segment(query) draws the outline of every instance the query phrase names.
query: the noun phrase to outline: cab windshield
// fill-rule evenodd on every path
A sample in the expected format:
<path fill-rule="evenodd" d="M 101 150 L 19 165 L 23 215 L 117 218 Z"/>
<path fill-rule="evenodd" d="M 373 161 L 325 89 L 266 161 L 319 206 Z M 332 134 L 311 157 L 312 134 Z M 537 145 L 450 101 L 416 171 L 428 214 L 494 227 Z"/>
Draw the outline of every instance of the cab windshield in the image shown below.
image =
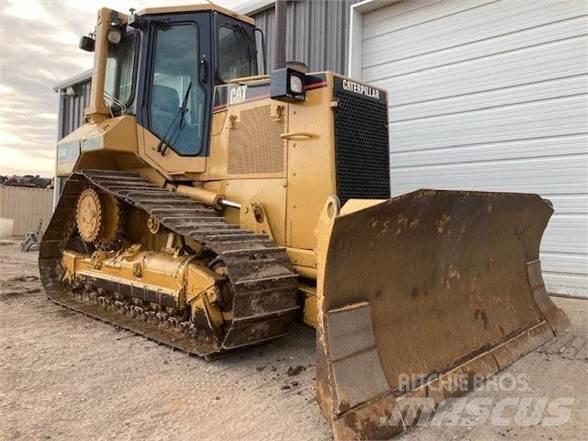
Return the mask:
<path fill-rule="evenodd" d="M 127 33 L 123 39 L 117 44 L 109 43 L 105 80 L 105 101 L 110 106 L 127 107 L 131 104 L 133 97 L 133 76 L 135 53 L 135 33 Z"/>

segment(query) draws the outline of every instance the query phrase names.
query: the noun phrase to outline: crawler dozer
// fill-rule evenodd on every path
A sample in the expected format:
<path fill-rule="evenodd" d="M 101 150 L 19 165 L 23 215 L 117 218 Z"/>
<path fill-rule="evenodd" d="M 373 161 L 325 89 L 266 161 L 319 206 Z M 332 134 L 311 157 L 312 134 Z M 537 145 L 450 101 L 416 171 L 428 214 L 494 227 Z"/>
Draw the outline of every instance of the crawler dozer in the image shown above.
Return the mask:
<path fill-rule="evenodd" d="M 276 42 L 277 61 L 270 75 L 265 74 L 263 36 L 251 18 L 210 4 L 153 8 L 127 14 L 104 8 L 98 12 L 95 32 L 81 39 L 80 48 L 95 52 L 91 94 L 81 127 L 57 143 L 57 166 L 61 195 L 40 247 L 39 264 L 44 291 L 56 303 L 186 352 L 210 358 L 283 336 L 297 318 L 317 329 L 317 399 L 338 440 L 392 438 L 412 424 L 411 414 L 424 412 L 410 405 L 412 398 L 430 398 L 435 404 L 464 391 L 447 386 L 451 379 L 485 379 L 566 329 L 567 318 L 549 299 L 542 280 L 539 257 L 540 240 L 552 212 L 551 204 L 537 195 L 462 191 L 420 190 L 391 198 L 386 90 L 329 72 L 308 73 L 300 64 L 286 64 Z M 283 19 L 284 5 L 278 2 L 278 16 Z"/>

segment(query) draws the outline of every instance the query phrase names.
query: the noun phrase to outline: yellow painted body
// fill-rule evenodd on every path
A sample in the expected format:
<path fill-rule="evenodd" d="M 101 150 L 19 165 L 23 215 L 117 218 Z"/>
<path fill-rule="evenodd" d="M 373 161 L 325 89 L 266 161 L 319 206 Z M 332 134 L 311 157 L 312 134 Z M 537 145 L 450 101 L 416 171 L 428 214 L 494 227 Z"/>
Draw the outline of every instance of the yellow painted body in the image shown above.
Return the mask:
<path fill-rule="evenodd" d="M 337 102 L 334 97 L 335 74 L 328 72 L 312 74 L 314 85 L 306 90 L 306 100 L 290 102 L 269 99 L 271 77 L 267 76 L 234 79 L 228 84 L 216 87 L 215 95 L 227 97 L 223 105 L 213 107 L 211 116 L 210 141 L 206 156 L 180 156 L 170 147 L 163 156 L 157 149 L 160 140 L 147 128 L 140 125 L 134 115 L 112 116 L 102 97 L 108 48 L 106 38 L 111 10 L 103 7 L 98 13 L 92 93 L 89 106 L 85 113 L 85 124 L 58 143 L 56 175 L 64 177 L 75 171 L 94 169 L 134 171 L 161 187 L 186 195 L 218 209 L 221 198 L 240 204 L 240 208 L 224 208 L 224 214 L 229 222 L 254 232 L 266 234 L 279 246 L 285 247 L 291 263 L 304 282 L 305 289 L 300 289 L 306 298 L 305 321 L 315 326 L 315 296 L 312 287 L 317 276 L 316 241 L 317 220 L 327 198 L 336 193 L 334 115 Z M 134 230 L 132 241 L 151 250 L 158 250 L 163 240 L 154 238 L 145 227 L 147 219 L 132 211 L 126 223 L 127 230 Z M 251 19 L 210 4 L 145 9 L 139 15 L 208 10 L 228 15 L 251 25 Z M 163 288 L 179 294 L 176 277 L 159 268 L 165 275 L 156 279 Z M 116 277 L 135 283 L 133 273 L 128 268 L 111 275 L 112 268 L 107 265 L 99 271 L 109 277 Z M 91 259 L 80 260 L 78 255 L 72 273 L 91 270 Z M 120 13 L 119 18 L 126 25 L 131 17 Z M 162 256 L 160 263 L 168 261 L 168 256 Z M 236 90 L 238 99 L 229 98 Z"/>
<path fill-rule="evenodd" d="M 195 309 L 207 309 L 206 314 L 215 327 L 220 327 L 226 319 L 231 319 L 230 313 L 224 313 L 217 307 L 210 306 L 219 296 L 218 282 L 221 280 L 221 276 L 210 270 L 205 262 L 178 252 L 173 248 L 162 251 L 146 251 L 139 243 L 116 252 L 94 251 L 91 256 L 67 250 L 64 254 L 62 262 L 65 273 L 64 280 L 71 283 L 75 280 L 89 280 L 112 284 L 112 286 L 127 286 L 139 293 L 146 290 L 157 294 L 158 301 L 152 302 L 156 309 L 174 313 L 186 306 Z M 166 296 L 166 302 L 161 301 Z"/>
<path fill-rule="evenodd" d="M 66 251 L 63 260 L 66 271 L 66 278 L 70 276 L 78 276 L 97 277 L 116 282 L 124 282 L 138 288 L 158 290 L 163 294 L 174 298 L 177 306 L 182 305 L 185 301 L 186 295 L 184 287 L 187 282 L 186 277 L 186 268 L 190 263 L 190 258 L 186 256 L 176 257 L 171 254 L 159 252 L 145 252 L 138 246 L 127 249 L 124 253 L 104 252 L 96 251 L 91 257 L 71 251 Z"/>
<path fill-rule="evenodd" d="M 137 123 L 134 116 L 122 116 L 104 120 L 99 123 L 88 123 L 61 140 L 57 151 L 76 150 L 79 146 L 80 154 L 72 154 L 68 160 L 63 153 L 57 164 L 57 176 L 67 176 L 73 171 L 88 169 L 111 169 L 137 171 L 152 181 L 163 186 L 163 181 L 192 181 L 194 185 L 244 205 L 254 202 L 263 205 L 274 240 L 279 244 L 292 248 L 294 258 L 298 250 L 313 251 L 316 243 L 314 229 L 321 209 L 327 197 L 335 192 L 335 184 L 332 109 L 330 105 L 332 93 L 329 80 L 327 86 L 308 92 L 306 102 L 291 104 L 267 99 L 231 106 L 213 115 L 213 129 L 209 157 L 180 157 L 170 149 L 163 156 L 155 151 L 160 140 Z M 254 220 L 235 209 L 228 209 L 226 215 L 233 221 L 255 229 Z M 279 159 L 269 159 L 262 165 L 239 161 L 239 151 L 249 149 L 248 154 L 263 161 L 265 156 L 272 154 Z M 302 251 L 293 263 L 311 267 L 317 266 L 309 254 Z M 255 142 L 261 139 L 273 143 L 271 151 L 263 146 L 256 147 Z M 257 171 L 261 167 L 271 171 Z M 252 124 L 260 127 L 252 130 Z M 332 75 L 327 73 L 327 78 L 332 79 Z M 298 138 L 296 133 L 305 133 Z"/>
<path fill-rule="evenodd" d="M 105 119 L 98 123 L 88 123 L 62 140 L 58 149 L 63 149 L 80 147 L 80 156 L 58 162 L 57 174 L 64 176 L 75 170 L 92 169 L 111 169 L 135 171 L 162 187 L 168 182 L 180 181 L 184 183 L 181 193 L 189 194 L 190 190 L 185 188 L 185 180 L 192 181 L 194 198 L 212 203 L 218 195 L 241 204 L 241 209 L 225 208 L 225 215 L 230 222 L 257 232 L 269 234 L 278 245 L 285 246 L 294 268 L 303 278 L 314 280 L 316 276 L 316 226 L 319 215 L 327 198 L 336 193 L 335 175 L 333 107 L 333 73 L 324 73 L 326 80 L 323 86 L 307 92 L 305 101 L 298 103 L 288 103 L 265 98 L 228 106 L 213 113 L 210 150 L 207 157 L 180 157 L 169 148 L 164 157 L 155 150 L 160 140 L 148 130 L 137 123 L 134 115 Z M 269 80 L 252 79 L 251 84 L 269 84 Z M 259 210 L 263 211 L 262 222 L 254 213 Z M 246 79 L 238 81 L 241 85 L 248 84 Z"/>

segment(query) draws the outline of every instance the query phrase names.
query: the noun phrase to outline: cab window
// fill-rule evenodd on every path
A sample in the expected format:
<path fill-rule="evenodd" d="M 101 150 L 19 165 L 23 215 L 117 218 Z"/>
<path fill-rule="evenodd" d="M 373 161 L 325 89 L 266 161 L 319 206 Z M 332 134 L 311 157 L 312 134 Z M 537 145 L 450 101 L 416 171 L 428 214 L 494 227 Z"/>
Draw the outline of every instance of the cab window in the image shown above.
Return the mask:
<path fill-rule="evenodd" d="M 258 74 L 257 65 L 257 54 L 255 48 L 255 42 L 253 33 L 249 32 L 241 25 L 223 25 L 218 28 L 218 37 L 219 57 L 217 74 L 220 80 L 225 83 L 236 78 L 254 76 Z"/>
<path fill-rule="evenodd" d="M 130 106 L 133 96 L 133 87 L 135 52 L 135 33 L 127 33 L 118 44 L 109 43 L 105 80 L 105 99 L 108 105 Z"/>
<path fill-rule="evenodd" d="M 198 27 L 193 23 L 168 26 L 157 29 L 155 37 L 155 52 L 152 75 L 152 84 L 149 108 L 149 128 L 155 134 L 170 148 L 180 155 L 187 156 L 194 156 L 200 154 L 203 148 L 205 123 L 206 119 L 206 97 L 205 90 L 200 81 L 198 65 L 199 59 L 199 48 Z"/>

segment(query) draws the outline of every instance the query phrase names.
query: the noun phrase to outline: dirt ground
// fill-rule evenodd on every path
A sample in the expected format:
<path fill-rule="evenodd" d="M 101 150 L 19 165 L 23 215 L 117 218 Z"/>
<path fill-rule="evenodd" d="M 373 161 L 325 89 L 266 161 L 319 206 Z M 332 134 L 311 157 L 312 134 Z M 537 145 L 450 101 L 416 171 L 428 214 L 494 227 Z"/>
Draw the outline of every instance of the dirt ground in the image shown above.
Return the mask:
<path fill-rule="evenodd" d="M 290 335 L 278 341 L 220 360 L 208 362 L 176 352 L 132 334 L 68 311 L 48 301 L 41 291 L 36 265 L 37 253 L 20 254 L 16 244 L 0 243 L 0 440 L 319 440 L 331 440 L 331 434 L 319 411 L 314 395 L 314 332 L 302 325 L 296 325 Z M 548 412 L 558 408 L 564 420 L 547 425 L 544 418 L 533 421 L 504 417 L 510 411 L 503 407 L 501 417 L 478 422 L 470 415 L 451 422 L 461 404 L 455 401 L 443 407 L 430 424 L 412 430 L 398 439 L 403 441 L 430 440 L 565 440 L 586 439 L 588 432 L 588 388 L 586 379 L 588 360 L 586 348 L 588 301 L 556 298 L 556 302 L 567 312 L 573 324 L 569 332 L 545 347 L 528 355 L 498 376 L 498 381 L 516 378 L 517 390 L 478 390 L 467 395 L 467 399 L 484 398 L 495 407 L 507 396 L 511 412 L 524 402 L 546 403 Z"/>

